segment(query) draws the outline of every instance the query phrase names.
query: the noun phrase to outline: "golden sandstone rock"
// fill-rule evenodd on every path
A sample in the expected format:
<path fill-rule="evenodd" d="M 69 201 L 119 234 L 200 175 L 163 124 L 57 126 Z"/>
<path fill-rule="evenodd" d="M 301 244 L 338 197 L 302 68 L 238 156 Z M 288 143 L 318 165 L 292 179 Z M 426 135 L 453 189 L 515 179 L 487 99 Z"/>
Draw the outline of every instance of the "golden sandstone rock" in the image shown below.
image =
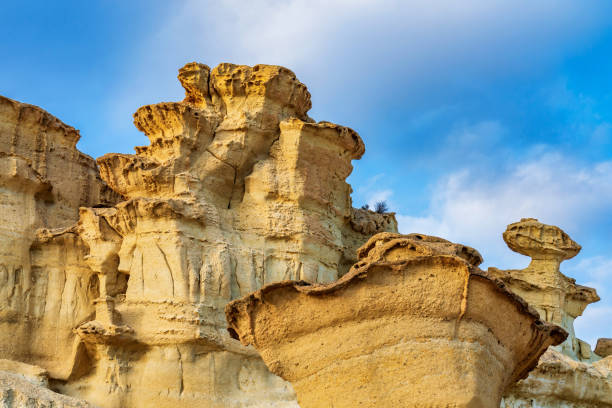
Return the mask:
<path fill-rule="evenodd" d="M 394 216 L 352 209 L 349 186 L 345 180 L 352 170 L 351 161 L 364 153 L 363 142 L 354 130 L 326 122 L 316 123 L 306 115 L 312 103 L 306 87 L 286 68 L 263 65 L 253 67 L 223 64 L 211 70 L 205 64 L 189 63 L 178 72 L 186 93 L 185 101 L 144 106 L 134 114 L 134 124 L 150 138 L 150 146 L 136 147 L 136 155 L 108 154 L 97 160 L 100 173 L 92 159 L 75 150 L 78 132 L 40 109 L 2 98 L 0 106 L 0 185 L 2 213 L 0 283 L 0 357 L 41 366 L 49 372 L 50 385 L 54 390 L 84 399 L 102 407 L 184 406 L 231 407 L 297 407 L 291 386 L 269 372 L 255 352 L 228 337 L 223 309 L 226 303 L 278 280 L 300 279 L 312 282 L 333 282 L 356 261 L 355 252 L 373 233 L 398 229 Z"/>
<path fill-rule="evenodd" d="M 524 219 L 509 226 L 502 236 L 512 250 L 529 256 L 533 259 L 526 269 L 504 271 L 494 268 L 489 269 L 490 273 L 504 281 L 512 291 L 518 294 L 537 310 L 544 320 L 560 325 L 569 333 L 567 340 L 558 347 L 551 348 L 544 354 L 535 370 L 524 380 L 509 388 L 506 392 L 502 406 L 509 408 L 536 407 L 605 407 L 612 406 L 612 357 L 604 359 L 605 339 L 600 340 L 599 356 L 591 351 L 590 345 L 575 336 L 573 324 L 574 320 L 582 314 L 588 304 L 598 301 L 599 297 L 594 289 L 578 285 L 560 272 L 560 265 L 563 260 L 575 257 L 582 248 L 558 227 L 543 224 L 534 219 Z"/>
<path fill-rule="evenodd" d="M 227 303 L 233 330 L 255 345 L 273 371 L 295 383 L 303 406 L 368 406 L 377 400 L 380 406 L 495 406 L 508 384 L 503 403 L 509 406 L 548 406 L 562 400 L 572 407 L 609 406 L 610 359 L 605 341 L 594 351 L 574 336 L 572 322 L 597 295 L 558 273 L 559 263 L 580 250 L 560 229 L 528 221 L 510 228 L 506 238 L 512 248 L 534 257 L 526 271 L 478 270 L 482 257 L 474 249 L 425 235 L 399 235 L 394 215 L 353 208 L 346 179 L 365 150 L 360 136 L 349 128 L 309 118 L 310 93 L 290 70 L 278 66 L 221 64 L 214 69 L 192 62 L 180 69 L 178 78 L 185 91 L 185 100 L 141 107 L 134 115 L 134 124 L 149 137 L 150 145 L 135 148 L 136 154 L 106 154 L 96 161 L 75 149 L 80 133 L 41 109 L 0 97 L 0 399 L 2 406 L 134 408 L 139 407 L 298 407 L 292 385 L 270 372 L 255 349 L 230 338 L 223 310 Z M 561 346 L 548 351 L 533 374 L 513 387 L 512 383 L 526 375 L 546 346 L 563 340 L 562 330 L 538 321 L 535 309 L 543 319 L 567 329 L 569 337 Z M 246 315 L 259 322 L 254 328 Z"/>
<path fill-rule="evenodd" d="M 595 354 L 599 355 L 601 357 L 607 357 L 611 355 L 612 355 L 612 339 L 608 338 L 600 338 L 597 343 L 595 350 Z"/>
<path fill-rule="evenodd" d="M 433 237 L 382 233 L 374 236 L 359 251 L 360 259 L 346 276 L 331 284 L 309 284 L 305 282 L 283 282 L 268 285 L 257 292 L 226 305 L 226 313 L 231 332 L 246 345 L 252 345 L 259 351 L 270 370 L 293 384 L 301 407 L 422 407 L 497 407 L 506 386 L 526 376 L 548 346 L 561 343 L 568 334 L 557 326 L 541 322 L 522 300 L 476 267 L 483 260 L 474 249 Z"/>

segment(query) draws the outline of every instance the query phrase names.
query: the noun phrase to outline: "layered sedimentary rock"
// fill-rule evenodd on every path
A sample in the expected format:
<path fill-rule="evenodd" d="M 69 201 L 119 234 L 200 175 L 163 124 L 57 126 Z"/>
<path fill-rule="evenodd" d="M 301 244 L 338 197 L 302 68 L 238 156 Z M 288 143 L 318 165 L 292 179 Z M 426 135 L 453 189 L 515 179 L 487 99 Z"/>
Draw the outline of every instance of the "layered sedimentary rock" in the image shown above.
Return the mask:
<path fill-rule="evenodd" d="M 52 239 L 53 234 L 42 233 L 43 228 L 55 230 L 70 227 L 78 218 L 79 206 L 107 205 L 119 201 L 120 197 L 101 180 L 94 160 L 76 149 L 79 132 L 39 108 L 0 97 L 0 358 L 13 359 L 47 367 L 58 377 L 67 378 L 73 368 L 68 361 L 76 351 L 75 325 L 90 318 L 93 311 L 90 301 L 94 296 L 95 286 L 90 278 L 92 274 L 83 263 L 84 253 L 73 233 Z"/>
<path fill-rule="evenodd" d="M 502 394 L 507 386 L 526 376 L 549 345 L 558 345 L 566 339 L 567 333 L 560 327 L 540 321 L 538 315 L 520 298 L 476 266 L 483 260 L 474 249 L 435 237 L 382 233 L 374 236 L 358 251 L 360 259 L 345 276 L 332 284 L 312 284 L 301 281 L 290 281 L 271 284 L 226 306 L 226 314 L 233 336 L 257 349 L 270 370 L 293 384 L 301 407 L 494 407 L 499 405 Z"/>
<path fill-rule="evenodd" d="M 561 262 L 577 255 L 582 248 L 558 227 L 543 224 L 534 219 L 524 219 L 509 226 L 502 236 L 511 249 L 532 258 L 528 267 L 522 270 L 501 270 L 491 267 L 488 272 L 504 281 L 509 288 L 523 298 L 538 311 L 542 319 L 562 326 L 569 334 L 567 340 L 557 347 L 550 348 L 543 356 L 535 370 L 528 377 L 507 390 L 502 406 L 507 408 L 542 407 L 572 407 L 579 408 L 612 407 L 612 357 L 606 357 L 606 339 L 601 339 L 595 353 L 591 349 L 590 345 L 576 337 L 573 325 L 574 320 L 581 315 L 588 305 L 600 299 L 594 289 L 576 284 L 575 280 L 567 277 L 560 272 Z"/>
<path fill-rule="evenodd" d="M 352 170 L 351 160 L 360 158 L 365 149 L 359 135 L 349 128 L 309 118 L 310 94 L 289 69 L 259 64 L 253 67 L 223 64 L 212 70 L 202 64 L 190 63 L 178 72 L 187 97 L 181 102 L 144 106 L 134 114 L 134 124 L 150 139 L 150 145 L 136 148 L 136 155 L 107 154 L 95 162 L 75 149 L 78 132 L 40 109 L 5 99 L 0 100 L 0 191 L 3 195 L 0 266 L 0 357 L 35 364 L 48 371 L 51 388 L 104 407 L 180 406 L 235 407 L 296 407 L 295 397 L 290 385 L 269 372 L 255 351 L 228 338 L 223 310 L 226 303 L 278 280 L 299 279 L 311 282 L 331 282 L 347 272 L 356 259 L 355 251 L 374 233 L 398 229 L 393 215 L 353 209 L 346 179 Z"/>
<path fill-rule="evenodd" d="M 256 350 L 230 338 L 223 309 L 228 302 L 247 296 L 229 309 L 234 332 L 261 350 L 272 371 L 295 383 L 304 406 L 366 405 L 384 401 L 396 406 L 415 404 L 495 405 L 503 387 L 526 375 L 548 343 L 558 343 L 563 333 L 537 320 L 534 309 L 542 319 L 565 328 L 568 340 L 546 352 L 531 375 L 506 391 L 503 404 L 508 407 L 544 406 L 610 407 L 611 339 L 601 339 L 594 352 L 574 335 L 573 321 L 597 296 L 594 290 L 579 285 L 559 272 L 560 261 L 576 255 L 581 248 L 559 229 L 529 220 L 510 226 L 504 237 L 512 249 L 533 257 L 531 265 L 523 271 L 478 270 L 481 257 L 474 249 L 425 235 L 379 234 L 398 231 L 394 215 L 353 208 L 346 179 L 365 150 L 359 135 L 349 128 L 309 118 L 310 94 L 291 71 L 278 66 L 222 64 L 212 70 L 203 64 L 191 63 L 180 69 L 178 78 L 185 90 L 185 100 L 144 106 L 134 114 L 134 124 L 149 137 L 150 145 L 135 148 L 137 154 L 107 154 L 96 161 L 76 149 L 79 132 L 39 108 L 0 97 L 0 403 L 4 406 L 71 407 L 298 407 L 292 385 L 270 372 Z M 367 384 L 344 396 L 333 391 L 352 389 L 358 384 Z M 262 324 L 237 319 L 238 314 L 251 316 Z M 268 312 L 278 321 L 269 328 Z"/>

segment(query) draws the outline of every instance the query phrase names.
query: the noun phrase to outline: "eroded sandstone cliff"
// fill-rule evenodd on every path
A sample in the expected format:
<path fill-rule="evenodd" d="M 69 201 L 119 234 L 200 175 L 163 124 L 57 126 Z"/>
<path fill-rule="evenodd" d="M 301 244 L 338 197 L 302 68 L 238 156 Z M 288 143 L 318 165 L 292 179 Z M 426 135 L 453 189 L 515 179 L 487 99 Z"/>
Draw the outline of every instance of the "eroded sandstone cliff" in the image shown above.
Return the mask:
<path fill-rule="evenodd" d="M 179 70 L 179 79 L 187 94 L 183 101 L 144 106 L 134 114 L 134 124 L 149 137 L 150 145 L 136 148 L 136 155 L 106 154 L 96 162 L 76 150 L 78 132 L 42 110 L 2 98 L 0 107 L 1 187 L 5 195 L 1 261 L 8 266 L 0 271 L 0 306 L 2 330 L 0 357 L 34 364 L 48 371 L 51 388 L 104 407 L 181 406 L 239 407 L 248 406 L 297 406 L 291 386 L 269 372 L 255 352 L 228 338 L 223 310 L 226 303 L 272 282 L 289 279 L 322 282 L 335 281 L 356 261 L 355 250 L 374 233 L 397 230 L 394 214 L 380 214 L 351 208 L 350 187 L 345 181 L 352 170 L 351 160 L 359 159 L 365 150 L 359 135 L 349 128 L 309 118 L 310 94 L 289 69 L 259 64 L 253 67 L 222 64 L 211 70 L 204 64 L 190 63 Z"/>
<path fill-rule="evenodd" d="M 39 108 L 0 97 L 0 358 L 11 359 L 48 367 L 58 378 L 68 378 L 73 367 L 67 362 L 77 351 L 77 340 L 73 330 L 75 325 L 91 318 L 93 310 L 90 300 L 94 298 L 97 286 L 83 260 L 85 254 L 74 234 L 69 233 L 57 238 L 50 232 L 70 227 L 78 218 L 79 206 L 109 205 L 120 200 L 120 195 L 112 191 L 100 177 L 94 160 L 76 149 L 79 132 Z"/>
<path fill-rule="evenodd" d="M 558 266 L 581 248 L 558 228 L 529 219 L 510 225 L 503 237 L 511 248 L 533 258 L 526 270 L 479 270 L 480 254 L 471 248 L 419 234 L 399 236 L 394 215 L 353 208 L 346 179 L 365 150 L 359 135 L 349 128 L 309 118 L 310 93 L 291 71 L 278 66 L 222 64 L 213 69 L 197 62 L 180 68 L 178 78 L 185 91 L 185 100 L 144 106 L 134 114 L 134 124 L 149 137 L 150 145 L 135 148 L 135 154 L 106 154 L 96 161 L 75 149 L 80 133 L 41 109 L 0 97 L 0 403 L 8 407 L 298 407 L 292 386 L 271 372 L 255 350 L 229 337 L 223 308 L 234 300 L 229 317 L 235 334 L 260 348 L 273 372 L 292 381 L 308 406 L 352 406 L 384 402 L 385 407 L 409 401 L 417 405 L 494 406 L 503 390 L 505 407 L 612 407 L 612 341 L 602 338 L 594 351 L 574 335 L 573 322 L 598 295 L 561 274 Z M 512 385 L 532 369 L 545 346 L 561 342 L 563 332 L 569 333 L 566 342 L 548 350 L 528 377 Z M 237 319 L 238 311 L 254 320 Z M 350 334 L 333 336 L 341 328 Z"/>

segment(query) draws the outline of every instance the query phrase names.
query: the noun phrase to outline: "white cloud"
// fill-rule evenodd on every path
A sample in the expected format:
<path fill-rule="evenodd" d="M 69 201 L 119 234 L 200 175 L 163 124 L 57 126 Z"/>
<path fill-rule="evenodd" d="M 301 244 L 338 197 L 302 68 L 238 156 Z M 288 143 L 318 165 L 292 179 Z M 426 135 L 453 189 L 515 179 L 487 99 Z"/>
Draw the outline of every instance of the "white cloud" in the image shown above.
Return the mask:
<path fill-rule="evenodd" d="M 177 69 L 186 62 L 196 60 L 212 65 L 222 62 L 279 64 L 291 68 L 313 93 L 315 113 L 326 111 L 326 106 L 353 112 L 370 112 L 382 100 L 393 100 L 427 105 L 430 98 L 437 100 L 427 108 L 438 106 L 448 92 L 477 83 L 483 87 L 491 78 L 531 75 L 591 41 L 607 22 L 605 10 L 610 7 L 603 2 L 578 3 L 570 0 L 512 1 L 465 0 L 461 1 L 393 0 L 370 1 L 364 0 L 255 0 L 247 2 L 235 0 L 217 1 L 186 0 L 173 7 L 130 54 L 131 58 L 122 62 L 123 71 L 117 74 L 125 80 L 109 91 L 108 114 L 119 132 L 133 129 L 126 112 L 132 112 L 142 104 L 174 99 L 182 93 L 175 78 Z"/>
<path fill-rule="evenodd" d="M 609 285 L 612 280 L 612 258 L 600 255 L 582 259 L 563 268 L 564 273 L 575 278 L 582 284 L 597 289 L 600 297 L 605 298 L 610 297 L 612 302 L 612 291 Z M 609 317 L 612 319 L 612 315 Z"/>
<path fill-rule="evenodd" d="M 429 210 L 422 216 L 398 215 L 400 230 L 405 233 L 416 232 L 438 234 L 455 241 L 465 243 L 478 249 L 484 255 L 486 264 L 501 267 L 518 267 L 524 265 L 529 259 L 510 253 L 500 237 L 507 224 L 528 217 L 539 218 L 542 222 L 561 226 L 571 234 L 583 225 L 592 225 L 594 218 L 612 210 L 612 161 L 581 165 L 560 154 L 539 149 L 536 156 L 517 163 L 506 172 L 461 170 L 444 177 L 434 189 Z"/>
<path fill-rule="evenodd" d="M 370 1 L 364 0 L 256 0 L 248 2 L 232 0 L 214 2 L 197 0 L 184 1 L 175 15 L 169 17 L 158 38 L 168 37 L 183 40 L 177 47 L 196 46 L 193 52 L 227 47 L 226 54 L 253 62 L 284 64 L 301 67 L 325 62 L 312 61 L 318 57 L 348 56 L 351 62 L 385 54 L 390 58 L 389 50 L 395 50 L 416 64 L 424 58 L 430 63 L 442 63 L 450 58 L 460 56 L 466 60 L 486 55 L 495 69 L 507 69 L 509 65 L 529 65 L 536 61 L 523 61 L 508 57 L 528 54 L 536 58 L 549 56 L 564 43 L 564 47 L 577 41 L 576 35 L 596 29 L 597 23 L 605 19 L 600 14 L 604 3 L 596 2 L 588 6 L 567 0 L 533 2 L 470 0 L 461 1 L 393 0 Z M 367 51 L 366 55 L 356 54 L 355 50 Z M 543 47 L 553 43 L 558 47 Z M 372 61 L 370 69 L 377 63 Z"/>

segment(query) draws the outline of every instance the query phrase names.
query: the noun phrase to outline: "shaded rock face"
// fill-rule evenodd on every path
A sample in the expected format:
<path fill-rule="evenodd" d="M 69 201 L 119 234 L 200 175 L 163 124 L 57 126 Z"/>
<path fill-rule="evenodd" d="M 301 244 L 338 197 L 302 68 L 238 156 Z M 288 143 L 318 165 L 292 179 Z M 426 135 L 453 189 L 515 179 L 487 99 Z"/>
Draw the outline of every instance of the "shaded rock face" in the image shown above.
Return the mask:
<path fill-rule="evenodd" d="M 569 333 L 567 340 L 560 345 L 549 349 L 540 360 L 539 364 L 527 379 L 520 381 L 507 390 L 502 404 L 504 408 L 543 407 L 612 407 L 612 357 L 608 357 L 607 339 L 600 339 L 594 353 L 589 344 L 576 337 L 573 323 L 583 312 L 588 305 L 600 299 L 594 289 L 576 284 L 575 280 L 567 277 L 560 272 L 561 262 L 577 255 L 582 248 L 558 227 L 544 224 L 535 219 L 528 218 L 508 226 L 503 236 L 510 249 L 533 258 L 528 267 L 522 270 L 501 270 L 491 267 L 488 272 L 505 282 L 508 287 L 528 302 L 544 320 L 560 325 Z"/>
<path fill-rule="evenodd" d="M 234 407 L 296 407 L 292 386 L 270 373 L 256 352 L 229 338 L 223 311 L 224 304 L 273 282 L 294 278 L 310 282 L 330 282 L 345 274 L 357 259 L 355 250 L 377 232 L 398 230 L 394 215 L 352 209 L 349 186 L 345 181 L 352 170 L 351 161 L 360 158 L 365 148 L 356 131 L 327 122 L 316 123 L 306 115 L 311 105 L 308 89 L 286 68 L 263 65 L 251 67 L 223 63 L 214 69 L 192 62 L 179 70 L 179 80 L 187 92 L 184 101 L 143 106 L 134 115 L 134 124 L 149 137 L 150 145 L 136 148 L 136 155 L 108 154 L 95 161 L 75 149 L 79 133 L 41 109 L 0 98 L 0 243 L 0 358 L 36 365 L 47 371 L 50 388 L 103 407 L 181 406 Z"/>
<path fill-rule="evenodd" d="M 75 335 L 72 331 L 75 325 L 91 317 L 93 310 L 90 301 L 95 291 L 91 273 L 83 263 L 84 247 L 79 248 L 79 241 L 70 233 L 58 239 L 49 238 L 44 248 L 38 231 L 43 228 L 58 229 L 70 227 L 78 218 L 79 206 L 107 205 L 120 201 L 120 195 L 112 191 L 101 179 L 94 159 L 76 150 L 79 132 L 39 108 L 0 97 L 0 358 L 14 359 L 53 368 L 54 373 L 68 376 L 70 369 L 64 363 L 74 352 Z"/>
<path fill-rule="evenodd" d="M 597 343 L 595 350 L 595 354 L 603 358 L 603 357 L 607 357 L 612 355 L 612 339 L 608 338 L 600 338 Z"/>
<path fill-rule="evenodd" d="M 476 267 L 483 260 L 477 250 L 439 238 L 416 234 L 406 235 L 383 233 L 373 236 L 358 252 L 360 259 L 346 276 L 331 284 L 312 284 L 297 281 L 271 284 L 252 294 L 226 305 L 226 314 L 232 334 L 244 344 L 255 346 L 272 372 L 293 383 L 301 407 L 494 407 L 499 405 L 502 394 L 507 386 L 526 376 L 549 345 L 561 344 L 568 334 L 560 327 L 540 321 L 536 312 L 492 277 Z"/>
<path fill-rule="evenodd" d="M 13 361 L 0 359 L 0 405 L 4 408 L 21 408 L 25 407 L 40 408 L 94 408 L 94 406 L 85 401 L 65 396 L 52 391 L 48 389 L 48 372 L 40 367 Z"/>

